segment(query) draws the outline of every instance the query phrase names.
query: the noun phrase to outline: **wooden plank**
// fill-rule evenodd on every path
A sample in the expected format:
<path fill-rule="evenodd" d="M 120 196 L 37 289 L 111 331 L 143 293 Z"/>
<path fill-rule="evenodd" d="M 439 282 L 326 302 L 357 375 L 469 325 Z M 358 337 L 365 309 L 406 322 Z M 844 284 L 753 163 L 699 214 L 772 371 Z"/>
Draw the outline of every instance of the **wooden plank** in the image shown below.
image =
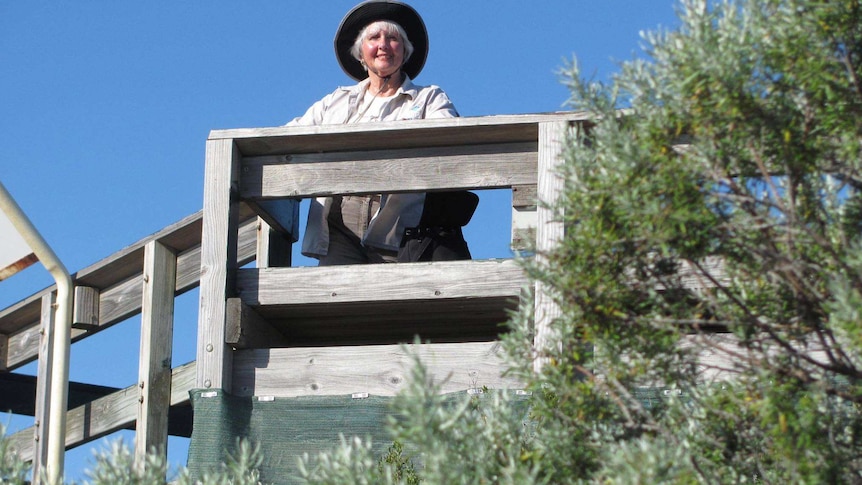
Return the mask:
<path fill-rule="evenodd" d="M 73 329 L 71 337 L 74 342 L 110 327 L 140 312 L 142 299 L 142 276 L 139 274 L 100 291 L 100 295 L 98 326 L 85 329 Z M 40 332 L 38 312 L 34 320 L 8 338 L 9 347 L 5 362 L 8 370 L 13 370 L 36 359 Z M 179 254 L 177 265 L 177 295 L 192 289 L 198 285 L 200 272 L 200 245 Z M 240 225 L 237 265 L 246 264 L 254 258 L 256 247 L 257 218 L 249 218 Z M 28 318 L 32 313 L 29 302 L 22 308 Z M 17 321 L 22 317 L 13 310 L 8 316 Z"/>
<path fill-rule="evenodd" d="M 498 342 L 481 342 L 401 346 L 395 345 L 239 350 L 234 359 L 234 393 L 244 396 L 266 396 L 283 397 L 335 395 L 362 393 L 373 395 L 393 396 L 403 389 L 408 381 L 413 363 L 410 353 L 418 355 L 436 381 L 442 382 L 442 392 L 453 392 L 483 387 L 519 389 L 524 385 L 515 379 L 501 376 L 504 369 Z"/>
<path fill-rule="evenodd" d="M 10 371 L 37 359 L 39 349 L 39 344 L 41 336 L 41 329 L 38 320 L 23 330 L 9 336 L 8 341 L 8 351 L 6 357 L 6 369 Z M 74 338 L 76 330 L 72 329 L 72 337 Z"/>
<path fill-rule="evenodd" d="M 7 364 L 8 360 L 9 339 L 7 335 L 3 334 L 0 334 L 0 373 L 4 372 L 8 372 Z"/>
<path fill-rule="evenodd" d="M 511 249 L 518 251 L 533 249 L 536 238 L 537 214 L 537 185 L 531 185 L 512 186 L 512 209 L 511 232 Z"/>
<path fill-rule="evenodd" d="M 0 334 L 7 335 L 11 335 L 24 329 L 38 324 L 40 318 L 41 306 L 41 298 L 46 294 L 56 291 L 56 285 L 49 287 L 42 290 L 0 311 Z"/>
<path fill-rule="evenodd" d="M 229 298 L 227 302 L 226 333 L 225 342 L 234 348 L 258 348 L 281 347 L 288 345 L 288 340 L 265 319 L 261 317 L 252 309 L 238 298 Z"/>
<path fill-rule="evenodd" d="M 66 450 L 92 441 L 119 430 L 133 428 L 136 419 L 139 394 L 139 385 L 133 385 L 70 410 L 67 415 L 66 442 Z M 172 369 L 171 398 L 171 405 L 182 408 L 189 404 L 189 391 L 193 388 L 196 374 L 196 363 L 192 362 Z M 33 440 L 33 428 L 27 428 L 8 436 L 11 449 L 26 461 L 31 461 L 34 453 Z M 186 411 L 179 414 L 186 419 L 190 416 Z M 179 429 L 188 429 L 186 424 Z"/>
<path fill-rule="evenodd" d="M 139 378 L 140 394 L 137 416 L 135 447 L 135 466 L 143 471 L 148 453 L 157 453 L 166 459 L 168 430 L 168 412 L 170 404 L 171 367 L 174 311 L 174 296 L 176 292 L 177 257 L 171 250 L 157 241 L 151 241 L 145 248 L 142 309 L 141 316 L 141 337 L 139 359 Z"/>
<path fill-rule="evenodd" d="M 199 244 L 202 213 L 199 211 L 180 220 L 151 235 L 147 236 L 99 261 L 77 272 L 74 276 L 76 285 L 104 289 L 141 272 L 144 255 L 144 248 L 150 241 L 157 240 L 179 253 L 187 250 Z"/>
<path fill-rule="evenodd" d="M 522 291 L 529 282 L 515 260 L 484 260 L 443 262 L 301 268 L 242 269 L 237 273 L 237 290 L 240 298 L 286 337 L 291 346 L 366 344 L 410 342 L 418 335 L 424 340 L 440 342 L 465 341 L 485 341 L 495 339 L 506 329 L 500 326 L 508 320 L 508 312 L 516 309 Z M 274 341 L 271 347 L 284 345 Z"/>
<path fill-rule="evenodd" d="M 204 189 L 204 213 L 201 258 L 201 280 L 197 348 L 197 388 L 221 388 L 230 393 L 231 350 L 225 345 L 226 300 L 233 295 L 232 280 L 236 269 L 238 202 L 232 193 L 239 184 L 240 153 L 231 140 L 209 140 L 207 144 Z"/>
<path fill-rule="evenodd" d="M 284 156 L 247 158 L 243 162 L 242 197 L 248 199 L 272 197 L 310 197 L 337 194 L 349 194 L 421 191 L 446 188 L 454 189 L 494 188 L 536 183 L 536 142 L 520 142 L 489 145 L 439 147 L 328 153 L 294 154 Z"/>
<path fill-rule="evenodd" d="M 537 215 L 536 208 L 512 207 L 511 237 L 511 249 L 518 251 L 534 248 L 536 239 Z"/>
<path fill-rule="evenodd" d="M 254 306 L 278 305 L 282 306 L 332 304 L 359 302 L 367 303 L 421 300 L 475 299 L 501 297 L 518 297 L 526 281 L 522 271 L 515 260 L 482 260 L 478 261 L 453 261 L 443 262 L 343 266 L 333 267 L 243 269 L 237 272 L 237 284 L 238 294 L 245 303 Z"/>
<path fill-rule="evenodd" d="M 33 462 L 33 470 L 34 476 L 39 476 L 45 469 L 48 459 L 48 438 L 50 426 L 50 407 L 51 393 L 50 385 L 52 378 L 54 336 L 56 293 L 51 293 L 43 296 L 40 327 L 42 331 L 39 344 L 37 370 L 37 379 L 35 384 L 34 407 L 33 444 L 34 449 Z"/>
<path fill-rule="evenodd" d="M 536 243 L 538 263 L 545 264 L 546 254 L 552 250 L 564 236 L 564 226 L 560 216 L 554 212 L 554 206 L 563 188 L 564 182 L 557 172 L 563 161 L 563 144 L 570 125 L 566 122 L 549 122 L 540 124 L 539 132 L 538 198 Z M 539 371 L 545 361 L 543 350 L 551 339 L 551 323 L 562 313 L 549 294 L 547 286 L 538 281 L 536 285 L 534 347 L 536 354 L 534 365 L 535 370 Z"/>
<path fill-rule="evenodd" d="M 586 113 L 563 112 L 547 114 L 470 117 L 383 122 L 376 123 L 372 126 L 361 124 L 281 127 L 221 130 L 211 131 L 209 139 L 230 139 L 234 141 L 244 156 L 250 156 L 354 150 L 393 149 L 459 145 L 473 145 L 504 142 L 535 141 L 537 137 L 538 123 L 557 120 L 586 121 L 590 116 Z"/>
<path fill-rule="evenodd" d="M 73 275 L 74 284 L 78 286 L 87 286 L 99 289 L 107 288 L 140 273 L 143 260 L 143 247 L 148 241 L 157 240 L 181 253 L 200 245 L 201 225 L 202 212 L 197 212 L 179 221 L 81 270 Z M 0 334 L 10 335 L 38 324 L 40 311 L 40 299 L 46 294 L 56 291 L 56 287 L 52 285 L 0 311 Z M 256 216 L 249 207 L 241 204 L 241 220 L 245 222 L 256 220 Z"/>
<path fill-rule="evenodd" d="M 537 185 L 533 184 L 528 185 L 512 186 L 512 203 L 513 207 L 528 209 L 530 208 L 535 209 L 537 205 L 538 195 Z"/>
<path fill-rule="evenodd" d="M 37 394 L 38 376 L 13 373 L 0 373 L 0 412 L 7 412 L 24 416 L 37 416 Z M 69 381 L 68 406 L 73 408 L 110 394 L 119 390 L 119 388 Z"/>
<path fill-rule="evenodd" d="M 74 300 L 72 320 L 72 327 L 84 329 L 97 327 L 99 320 L 99 290 L 95 288 L 83 286 L 75 286 L 74 291 Z"/>
<path fill-rule="evenodd" d="M 258 268 L 275 267 L 289 267 L 292 263 L 292 245 L 293 241 L 291 236 L 286 235 L 279 231 L 273 229 L 271 225 L 261 218 L 258 224 L 258 234 L 257 239 L 256 262 Z"/>
<path fill-rule="evenodd" d="M 299 223 L 300 217 L 299 210 L 301 201 L 296 199 L 278 199 L 274 200 L 245 201 L 262 219 L 276 231 L 284 235 L 292 242 L 298 241 L 299 233 Z"/>

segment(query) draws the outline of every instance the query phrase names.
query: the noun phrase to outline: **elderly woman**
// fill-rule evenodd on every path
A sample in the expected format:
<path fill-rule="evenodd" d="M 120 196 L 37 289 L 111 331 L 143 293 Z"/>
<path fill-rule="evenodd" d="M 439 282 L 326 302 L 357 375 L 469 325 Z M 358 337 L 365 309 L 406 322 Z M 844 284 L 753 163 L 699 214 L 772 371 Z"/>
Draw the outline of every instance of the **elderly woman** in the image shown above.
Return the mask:
<path fill-rule="evenodd" d="M 438 86 L 420 86 L 412 82 L 423 68 L 428 52 L 428 36 L 423 20 L 413 8 L 400 1 L 366 1 L 353 8 L 343 19 L 337 30 L 334 43 L 336 56 L 341 67 L 348 75 L 359 82 L 352 86 L 340 87 L 310 107 L 304 115 L 291 121 L 287 126 L 358 123 L 429 118 L 457 117 L 458 113 L 446 94 Z M 302 254 L 319 259 L 320 265 L 395 262 L 405 230 L 419 226 L 426 194 L 391 194 L 383 195 L 318 198 L 312 201 L 302 248 Z M 465 242 L 463 248 L 469 258 Z"/>

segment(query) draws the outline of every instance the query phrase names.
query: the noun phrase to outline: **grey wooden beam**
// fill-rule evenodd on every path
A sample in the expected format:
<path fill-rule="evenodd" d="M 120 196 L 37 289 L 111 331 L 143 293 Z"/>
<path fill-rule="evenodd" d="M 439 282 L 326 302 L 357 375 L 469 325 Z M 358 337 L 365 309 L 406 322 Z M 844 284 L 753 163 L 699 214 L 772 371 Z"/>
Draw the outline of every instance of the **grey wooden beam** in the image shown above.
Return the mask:
<path fill-rule="evenodd" d="M 143 277 L 143 295 L 141 319 L 141 334 L 139 370 L 140 395 L 138 409 L 135 448 L 135 466 L 143 471 L 148 453 L 157 453 L 166 459 L 168 430 L 168 411 L 170 406 L 172 346 L 174 311 L 174 295 L 176 291 L 176 274 L 177 264 L 176 255 L 168 248 L 156 241 L 152 241 L 145 246 Z"/>

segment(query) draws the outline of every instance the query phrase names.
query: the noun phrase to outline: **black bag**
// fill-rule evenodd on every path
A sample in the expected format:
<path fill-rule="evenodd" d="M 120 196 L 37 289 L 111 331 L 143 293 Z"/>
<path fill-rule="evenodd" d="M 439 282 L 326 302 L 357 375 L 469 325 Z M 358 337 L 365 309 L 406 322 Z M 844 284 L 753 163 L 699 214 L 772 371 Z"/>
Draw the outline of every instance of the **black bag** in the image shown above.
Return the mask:
<path fill-rule="evenodd" d="M 427 192 L 419 227 L 407 228 L 402 238 L 397 261 L 399 262 L 468 260 L 472 258 L 461 228 L 469 222 L 479 202 L 478 196 L 470 191 Z"/>

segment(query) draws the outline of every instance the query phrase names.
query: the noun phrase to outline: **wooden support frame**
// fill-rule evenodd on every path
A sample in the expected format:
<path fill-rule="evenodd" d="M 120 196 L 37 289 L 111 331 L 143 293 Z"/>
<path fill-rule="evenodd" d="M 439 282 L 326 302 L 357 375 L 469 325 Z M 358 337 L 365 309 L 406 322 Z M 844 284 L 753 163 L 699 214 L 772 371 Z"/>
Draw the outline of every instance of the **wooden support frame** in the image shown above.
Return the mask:
<path fill-rule="evenodd" d="M 518 251 L 532 249 L 535 244 L 536 238 L 537 214 L 537 202 L 538 198 L 536 185 L 519 185 L 512 187 L 512 215 L 511 238 L 511 246 L 513 250 Z"/>
<path fill-rule="evenodd" d="M 228 298 L 226 312 L 226 343 L 234 349 L 255 348 L 284 347 L 289 345 L 289 340 L 265 319 L 259 315 L 239 298 Z"/>
<path fill-rule="evenodd" d="M 570 128 L 569 122 L 557 121 L 541 123 L 539 127 L 539 151 L 538 190 L 539 202 L 537 210 L 537 226 L 536 237 L 537 257 L 541 265 L 545 261 L 546 255 L 564 238 L 564 226 L 561 215 L 554 212 L 556 202 L 563 189 L 564 182 L 558 173 L 562 164 L 564 142 Z M 545 362 L 543 351 L 552 337 L 552 321 L 562 313 L 542 283 L 538 281 L 536 285 L 535 306 L 535 326 L 534 347 L 536 355 L 534 362 L 534 370 L 539 371 Z"/>
<path fill-rule="evenodd" d="M 76 286 L 74 290 L 74 302 L 72 318 L 72 327 L 80 329 L 93 329 L 98 327 L 99 323 L 100 293 L 99 289 L 91 287 L 81 286 Z"/>
<path fill-rule="evenodd" d="M 140 386 L 136 384 L 69 410 L 66 429 L 66 449 L 95 440 L 113 432 L 123 429 L 134 429 L 140 395 Z M 196 363 L 192 362 L 175 368 L 171 372 L 171 406 L 176 409 L 189 403 L 189 390 L 192 389 L 196 374 Z M 31 460 L 37 451 L 34 447 L 33 429 L 25 429 L 9 436 L 11 449 L 23 460 Z"/>
<path fill-rule="evenodd" d="M 500 375 L 499 369 L 502 365 L 500 344 L 496 342 L 468 342 L 458 343 L 407 345 L 382 345 L 284 348 L 280 349 L 258 349 L 238 351 L 236 357 L 235 394 L 242 396 L 294 397 L 355 394 L 362 395 L 393 396 L 402 390 L 408 381 L 415 356 L 425 364 L 430 376 L 440 385 L 442 392 L 453 392 L 474 389 L 478 390 L 485 386 L 494 389 L 520 389 L 524 384 L 513 377 Z"/>
<path fill-rule="evenodd" d="M 157 241 L 152 241 L 145 246 L 143 274 L 143 291 L 139 372 L 139 384 L 140 393 L 135 444 L 135 465 L 141 471 L 145 465 L 147 453 L 156 452 L 166 459 L 168 430 L 168 417 L 171 393 L 171 372 L 174 307 L 174 295 L 176 291 L 176 280 L 177 260 L 174 251 Z"/>
<path fill-rule="evenodd" d="M 48 450 L 47 448 L 50 417 L 49 411 L 50 389 L 52 362 L 53 332 L 55 317 L 56 292 L 51 292 L 42 296 L 41 315 L 41 336 L 39 344 L 39 356 L 37 370 L 34 422 L 32 430 L 33 448 L 33 477 L 40 477 L 46 466 Z"/>
<path fill-rule="evenodd" d="M 237 266 L 237 229 L 239 209 L 238 191 L 241 154 L 231 139 L 220 139 L 207 141 L 204 189 L 204 212 L 201 251 L 201 267 L 200 300 L 198 329 L 197 368 L 196 386 L 200 388 L 220 388 L 231 392 L 230 372 L 232 368 L 231 350 L 226 343 L 226 300 L 233 296 L 233 279 Z"/>
<path fill-rule="evenodd" d="M 222 388 L 230 392 L 235 371 L 230 350 L 258 346 L 248 339 L 254 328 L 275 328 L 292 345 L 338 345 L 338 336 L 302 325 L 338 326 L 338 312 L 362 323 L 366 312 L 372 319 L 378 306 L 389 304 L 382 320 L 403 325 L 410 306 L 423 302 L 417 330 L 449 319 L 483 298 L 500 309 L 511 309 L 505 299 L 522 291 L 506 289 L 506 297 L 468 294 L 448 300 L 439 293 L 426 298 L 420 294 L 432 286 L 439 275 L 429 276 L 418 266 L 394 268 L 361 268 L 368 275 L 363 286 L 376 300 L 351 299 L 350 286 L 343 283 L 352 270 L 339 267 L 337 276 L 329 275 L 335 269 L 274 268 L 265 242 L 272 234 L 262 213 L 258 270 L 240 269 L 223 264 L 232 248 L 232 188 L 239 199 L 253 207 L 279 199 L 293 199 L 332 195 L 467 189 L 516 188 L 512 209 L 525 211 L 527 232 L 513 232 L 513 239 L 529 233 L 537 198 L 553 200 L 559 188 L 551 176 L 561 157 L 562 138 L 571 123 L 587 119 L 582 113 L 435 120 L 355 126 L 291 127 L 214 131 L 208 140 L 203 243 L 213 243 L 212 250 L 203 248 L 197 387 Z M 550 213 L 537 216 L 536 238 L 560 238 L 562 225 Z M 384 344 L 377 337 L 356 335 L 345 337 L 352 345 Z M 314 309 L 298 301 L 308 297 L 308 288 L 326 293 Z M 547 335 L 547 323 L 540 323 L 537 333 L 537 349 Z M 545 317 L 552 316 L 553 306 L 541 299 L 538 308 Z M 493 338 L 494 334 L 480 329 L 469 338 Z M 447 342 L 456 337 L 443 331 L 435 336 Z M 482 267 L 477 261 L 466 272 L 480 280 L 471 270 Z M 509 275 L 507 283 L 525 281 L 522 275 L 516 278 Z M 399 297 L 399 283 L 409 289 Z M 238 295 L 243 304 L 227 302 Z M 405 284 L 415 279 L 420 285 Z M 240 320 L 226 324 L 227 318 Z"/>

